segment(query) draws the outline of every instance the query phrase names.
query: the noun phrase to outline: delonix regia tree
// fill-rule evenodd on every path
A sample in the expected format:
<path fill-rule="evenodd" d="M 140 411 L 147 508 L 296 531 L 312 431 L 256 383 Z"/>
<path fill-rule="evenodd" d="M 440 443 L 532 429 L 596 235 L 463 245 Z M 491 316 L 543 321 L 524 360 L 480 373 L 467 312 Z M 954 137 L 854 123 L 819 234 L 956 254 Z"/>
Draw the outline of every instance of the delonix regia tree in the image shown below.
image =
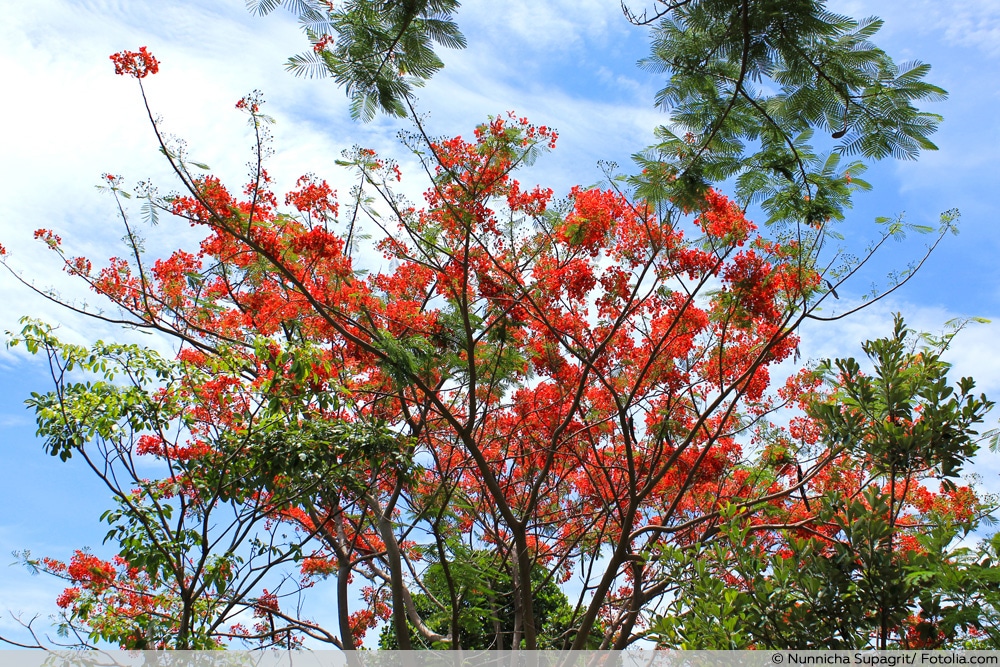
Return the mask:
<path fill-rule="evenodd" d="M 60 600 L 65 627 L 86 642 L 109 641 L 129 647 L 208 648 L 234 639 L 293 647 L 305 636 L 346 649 L 358 648 L 365 632 L 388 620 L 397 647 L 622 649 L 655 630 L 656 613 L 688 585 L 676 565 L 721 537 L 733 522 L 772 518 L 758 535 L 764 548 L 787 528 L 836 525 L 844 510 L 822 513 L 805 494 L 847 456 L 839 440 L 801 449 L 768 419 L 777 410 L 809 405 L 821 379 L 806 369 L 772 392 L 769 370 L 796 354 L 798 326 L 818 312 L 863 263 L 839 264 L 823 247 L 861 182 L 862 162 L 840 165 L 841 155 L 914 158 L 939 120 L 913 104 L 944 93 L 923 81 L 926 65 L 899 66 L 868 41 L 879 25 L 832 15 L 815 2 L 681 2 L 634 22 L 652 25 L 654 43 L 647 64 L 670 77 L 658 101 L 672 108 L 671 126 L 658 129 L 659 145 L 637 155 L 638 173 L 614 178 L 606 189 L 574 187 L 562 201 L 548 188 L 522 186 L 514 172 L 556 146 L 557 131 L 511 113 L 482 123 L 471 139 L 430 137 L 413 111 L 413 88 L 441 66 L 431 46 L 464 44 L 450 16 L 454 1 L 311 3 L 252 2 L 260 13 L 284 4 L 302 17 L 313 48 L 290 65 L 332 75 L 347 89 L 355 115 L 367 119 L 379 110 L 413 116 L 414 130 L 403 142 L 421 162 L 429 184 L 420 207 L 397 193 L 403 174 L 394 161 L 362 147 L 346 151 L 340 163 L 358 178 L 343 208 L 325 180 L 304 175 L 280 204 L 265 166 L 269 145 L 262 98 L 252 93 L 235 106 L 249 117 L 255 148 L 248 182 L 237 195 L 152 124 L 182 192 L 165 198 L 147 185 L 137 190 L 148 222 L 165 213 L 205 230 L 200 246 L 159 258 L 147 257 L 120 176 L 106 175 L 104 186 L 118 200 L 128 254 L 99 267 L 67 250 L 54 230 L 36 231 L 72 274 L 115 305 L 117 316 L 81 309 L 95 317 L 171 336 L 179 348 L 174 361 L 134 346 L 98 344 L 89 349 L 64 344 L 42 323 L 29 322 L 14 342 L 49 356 L 57 387 L 30 400 L 50 454 L 85 460 L 112 490 L 118 506 L 103 517 L 121 554 L 109 564 L 81 551 L 69 563 L 26 557 L 28 563 L 72 583 Z M 321 628 L 286 601 L 328 581 L 337 589 L 337 628 Z M 116 70 L 143 85 L 160 64 L 145 48 L 112 55 Z M 822 158 L 807 144 L 815 128 L 845 140 Z M 760 202 L 772 223 L 762 232 L 744 214 L 749 203 Z M 894 219 L 866 256 L 909 227 Z M 387 269 L 365 263 L 372 246 L 391 262 Z M 735 176 L 734 199 L 711 186 Z M 955 226 L 951 214 L 943 216 L 934 245 Z M 159 477 L 144 480 L 136 463 L 159 466 Z M 820 418 L 807 411 L 793 430 Z"/>

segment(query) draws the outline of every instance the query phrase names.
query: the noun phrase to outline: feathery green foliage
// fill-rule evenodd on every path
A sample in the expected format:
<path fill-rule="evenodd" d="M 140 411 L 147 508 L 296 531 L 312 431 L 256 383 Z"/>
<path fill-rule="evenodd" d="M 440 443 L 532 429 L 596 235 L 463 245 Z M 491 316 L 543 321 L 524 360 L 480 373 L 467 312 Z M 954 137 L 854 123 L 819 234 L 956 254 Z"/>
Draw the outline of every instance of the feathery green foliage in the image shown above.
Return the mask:
<path fill-rule="evenodd" d="M 917 109 L 916 102 L 944 99 L 946 91 L 923 80 L 931 67 L 915 61 L 899 65 L 870 41 L 883 24 L 877 17 L 858 20 L 828 12 L 821 0 L 703 0 L 673 5 L 656 19 L 650 56 L 640 63 L 645 69 L 668 76 L 667 84 L 656 96 L 656 103 L 671 113 L 671 123 L 658 131 L 659 143 L 636 157 L 643 166 L 658 163 L 657 178 L 635 178 L 638 194 L 689 199 L 713 183 L 736 178 L 736 192 L 745 204 L 762 202 L 771 222 L 792 221 L 819 224 L 842 217 L 852 191 L 869 187 L 854 177 L 865 169 L 861 161 L 839 166 L 838 157 L 915 159 L 921 150 L 937 149 L 929 139 L 942 117 Z M 825 156 L 817 153 L 810 143 L 815 132 L 828 133 L 835 142 Z"/>
<path fill-rule="evenodd" d="M 407 102 L 413 90 L 432 77 L 444 65 L 433 49 L 435 44 L 451 48 L 464 48 L 467 42 L 450 16 L 461 4 L 456 0 L 352 0 L 334 5 L 308 0 L 248 0 L 248 6 L 258 13 L 268 13 L 280 4 L 298 15 L 303 28 L 314 46 L 313 50 L 291 57 L 285 67 L 297 75 L 311 77 L 332 76 L 345 90 L 351 102 L 351 113 L 354 118 L 369 121 L 380 111 L 395 116 L 407 116 Z"/>

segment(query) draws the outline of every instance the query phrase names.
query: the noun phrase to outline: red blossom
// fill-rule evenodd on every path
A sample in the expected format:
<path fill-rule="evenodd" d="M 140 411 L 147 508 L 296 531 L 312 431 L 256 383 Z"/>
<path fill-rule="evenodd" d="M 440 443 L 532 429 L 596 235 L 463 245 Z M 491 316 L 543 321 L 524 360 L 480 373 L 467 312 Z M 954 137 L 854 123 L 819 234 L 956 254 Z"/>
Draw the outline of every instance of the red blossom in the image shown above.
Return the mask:
<path fill-rule="evenodd" d="M 158 72 L 159 68 L 159 61 L 147 51 L 147 47 L 141 46 L 138 52 L 124 51 L 109 56 L 115 66 L 115 73 L 119 75 L 129 75 L 139 79 Z"/>
<path fill-rule="evenodd" d="M 329 45 L 335 41 L 334 37 L 329 35 L 325 35 L 321 37 L 314 43 L 313 48 L 314 52 L 318 54 L 325 50 Z"/>
<path fill-rule="evenodd" d="M 61 608 L 65 609 L 71 605 L 79 598 L 81 591 L 79 587 L 68 587 L 58 597 L 56 600 L 56 605 Z"/>
<path fill-rule="evenodd" d="M 43 240 L 51 249 L 57 249 L 61 244 L 62 240 L 60 236 L 56 234 L 51 230 L 45 229 L 39 229 L 34 232 L 34 238 Z"/>
<path fill-rule="evenodd" d="M 72 580 L 79 583 L 85 588 L 91 588 L 99 590 L 109 585 L 115 578 L 115 569 L 112 564 L 104 561 L 89 553 L 78 550 L 73 555 L 67 569 L 68 574 Z"/>
<path fill-rule="evenodd" d="M 302 560 L 301 571 L 305 576 L 324 576 L 332 574 L 336 571 L 336 563 L 327 558 L 315 557 L 308 557 Z"/>
<path fill-rule="evenodd" d="M 336 194 L 324 180 L 316 182 L 314 175 L 309 174 L 299 177 L 296 185 L 300 189 L 289 192 L 285 198 L 285 204 L 294 206 L 297 210 L 310 216 L 319 218 L 336 217 L 338 210 L 338 204 L 336 200 Z"/>

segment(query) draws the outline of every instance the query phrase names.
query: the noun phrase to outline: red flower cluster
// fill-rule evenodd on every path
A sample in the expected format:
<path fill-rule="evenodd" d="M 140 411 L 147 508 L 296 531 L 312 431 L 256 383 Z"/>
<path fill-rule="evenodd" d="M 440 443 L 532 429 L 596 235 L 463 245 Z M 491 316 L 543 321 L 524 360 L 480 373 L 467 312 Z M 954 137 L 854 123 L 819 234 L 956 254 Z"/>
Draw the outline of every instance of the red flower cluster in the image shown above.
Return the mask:
<path fill-rule="evenodd" d="M 318 54 L 325 50 L 327 46 L 335 41 L 333 37 L 328 35 L 324 35 L 318 40 L 314 43 L 313 48 L 314 52 Z"/>
<path fill-rule="evenodd" d="M 248 111 L 253 114 L 258 113 L 263 102 L 263 98 L 260 92 L 255 90 L 238 100 L 235 107 L 240 110 Z"/>
<path fill-rule="evenodd" d="M 315 556 L 303 559 L 301 570 L 302 574 L 308 576 L 326 576 L 332 574 L 336 571 L 336 564 L 330 559 Z"/>
<path fill-rule="evenodd" d="M 70 606 L 79 598 L 81 591 L 79 587 L 68 587 L 56 598 L 56 605 L 60 608 L 64 609 Z"/>
<path fill-rule="evenodd" d="M 110 55 L 115 67 L 115 74 L 120 75 L 130 75 L 138 79 L 144 78 L 148 75 L 158 73 L 159 63 L 157 59 L 147 51 L 147 47 L 142 46 L 138 52 L 124 51 Z"/>
<path fill-rule="evenodd" d="M 55 249 L 59 247 L 62 241 L 61 237 L 53 232 L 52 230 L 44 229 L 39 229 L 34 232 L 34 238 L 43 240 L 50 248 Z"/>
<path fill-rule="evenodd" d="M 85 587 L 99 589 L 103 588 L 112 582 L 116 574 L 113 566 L 91 554 L 78 550 L 73 555 L 67 570 L 69 575 L 74 581 L 82 583 Z"/>
<path fill-rule="evenodd" d="M 312 217 L 322 218 L 328 215 L 332 217 L 336 216 L 338 212 L 338 204 L 336 200 L 336 194 L 324 179 L 316 183 L 314 175 L 308 174 L 299 178 L 296 184 L 300 189 L 288 193 L 285 198 L 285 205 L 292 205 L 300 212 Z"/>
<path fill-rule="evenodd" d="M 751 231 L 755 230 L 756 226 L 746 219 L 741 209 L 736 204 L 714 189 L 708 191 L 705 196 L 705 207 L 695 223 L 701 226 L 704 231 L 711 236 L 719 238 L 727 238 L 737 245 L 742 246 Z"/>

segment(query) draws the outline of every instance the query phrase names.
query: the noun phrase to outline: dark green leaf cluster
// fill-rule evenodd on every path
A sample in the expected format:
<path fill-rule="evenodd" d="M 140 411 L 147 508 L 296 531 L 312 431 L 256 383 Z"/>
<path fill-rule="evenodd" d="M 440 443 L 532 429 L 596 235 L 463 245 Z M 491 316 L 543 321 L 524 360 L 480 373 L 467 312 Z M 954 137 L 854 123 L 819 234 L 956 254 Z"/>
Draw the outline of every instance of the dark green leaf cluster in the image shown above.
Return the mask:
<path fill-rule="evenodd" d="M 993 405 L 983 394 L 976 396 L 972 393 L 974 381 L 966 376 L 958 381 L 957 391 L 948 384 L 947 373 L 950 365 L 942 360 L 940 351 L 929 349 L 914 354 L 908 341 L 912 336 L 901 317 L 896 316 L 893 336 L 866 342 L 862 347 L 877 369 L 874 375 L 864 373 L 854 358 L 840 359 L 827 366 L 828 371 L 836 373 L 840 388 L 835 400 L 812 406 L 813 415 L 824 425 L 826 441 L 847 447 L 868 457 L 875 474 L 900 477 L 931 470 L 949 490 L 954 488 L 953 480 L 979 449 L 977 428 Z"/>
<path fill-rule="evenodd" d="M 651 55 L 640 63 L 647 69 L 669 75 L 668 83 L 658 94 L 655 102 L 671 111 L 672 127 L 659 129 L 659 145 L 639 156 L 640 164 L 662 162 L 680 204 L 710 184 L 738 176 L 737 192 L 746 203 L 762 201 L 772 220 L 821 221 L 841 217 L 852 190 L 868 185 L 852 178 L 863 169 L 858 162 L 838 167 L 836 158 L 817 156 L 808 143 L 814 131 L 826 132 L 839 142 L 831 149 L 834 155 L 858 155 L 868 158 L 915 159 L 920 151 L 936 149 L 929 138 L 942 118 L 917 109 L 916 102 L 944 98 L 945 91 L 923 80 L 930 66 L 915 61 L 899 65 L 870 41 L 883 23 L 875 18 L 856 20 L 827 11 L 820 0 L 697 0 L 678 4 L 662 16 L 655 27 Z"/>
<path fill-rule="evenodd" d="M 327 7 L 309 1 L 249 0 L 250 7 L 263 14 L 281 4 L 299 15 L 303 27 L 314 46 L 313 50 L 290 58 L 286 68 L 298 75 L 310 77 L 332 76 L 345 90 L 351 102 L 352 117 L 370 121 L 379 110 L 391 115 L 406 116 L 408 100 L 414 87 L 422 85 L 444 66 L 434 50 L 435 43 L 450 48 L 465 48 L 466 40 L 451 17 L 460 4 L 457 0 L 352 0 Z"/>

